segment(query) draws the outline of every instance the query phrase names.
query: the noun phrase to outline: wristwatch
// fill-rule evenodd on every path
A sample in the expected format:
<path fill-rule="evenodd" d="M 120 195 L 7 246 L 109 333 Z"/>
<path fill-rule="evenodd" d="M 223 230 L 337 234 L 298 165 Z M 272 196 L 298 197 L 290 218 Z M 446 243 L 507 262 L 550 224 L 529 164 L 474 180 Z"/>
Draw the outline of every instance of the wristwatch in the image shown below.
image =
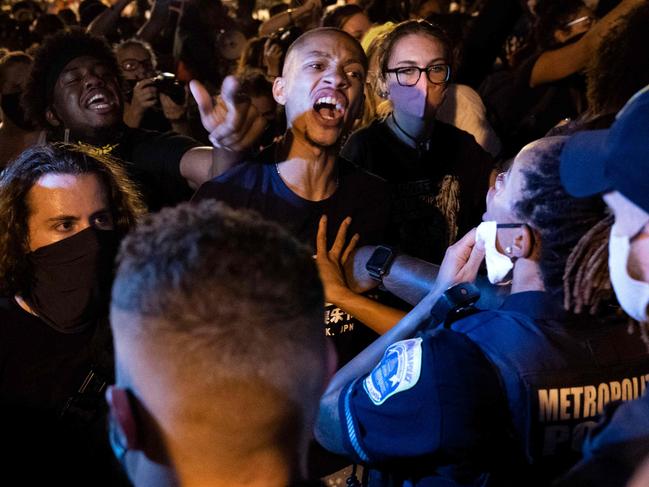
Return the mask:
<path fill-rule="evenodd" d="M 378 245 L 366 264 L 366 269 L 371 277 L 375 280 L 382 282 L 384 276 L 389 273 L 389 271 L 395 256 L 395 252 L 393 248 L 388 246 Z"/>

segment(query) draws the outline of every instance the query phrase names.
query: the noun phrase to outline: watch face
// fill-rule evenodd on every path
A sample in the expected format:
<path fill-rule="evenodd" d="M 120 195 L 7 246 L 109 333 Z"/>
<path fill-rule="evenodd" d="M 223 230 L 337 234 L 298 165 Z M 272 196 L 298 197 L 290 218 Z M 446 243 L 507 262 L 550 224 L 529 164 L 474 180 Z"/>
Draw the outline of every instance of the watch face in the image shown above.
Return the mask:
<path fill-rule="evenodd" d="M 382 269 L 388 262 L 392 255 L 392 251 L 390 249 L 382 247 L 377 247 L 376 249 L 367 263 L 367 268 L 378 269 Z"/>

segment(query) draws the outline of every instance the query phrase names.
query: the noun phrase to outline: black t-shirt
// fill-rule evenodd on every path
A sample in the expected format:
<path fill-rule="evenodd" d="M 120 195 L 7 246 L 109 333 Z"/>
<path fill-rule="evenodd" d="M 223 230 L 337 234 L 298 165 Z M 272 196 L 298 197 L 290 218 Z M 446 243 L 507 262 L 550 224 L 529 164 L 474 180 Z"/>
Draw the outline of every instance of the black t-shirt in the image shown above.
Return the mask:
<path fill-rule="evenodd" d="M 124 125 L 117 129 L 113 140 L 97 149 L 123 161 L 128 174 L 131 179 L 135 183 L 142 194 L 149 210 L 156 211 L 165 206 L 172 206 L 182 201 L 187 201 L 193 193 L 187 182 L 180 173 L 180 162 L 184 154 L 191 149 L 203 145 L 191 138 L 171 132 L 162 133 L 136 128 L 131 128 Z M 54 140 L 61 139 L 60 135 L 48 134 L 48 140 Z"/>
<path fill-rule="evenodd" d="M 151 211 L 155 211 L 165 206 L 172 206 L 182 201 L 186 201 L 192 196 L 192 191 L 180 172 L 180 162 L 184 154 L 191 149 L 202 145 L 191 138 L 170 132 L 162 133 L 139 129 L 125 128 L 118 141 L 118 145 L 111 153 L 127 163 L 127 168 L 130 176 L 139 186 Z"/>
<path fill-rule="evenodd" d="M 375 121 L 369 126 L 359 130 L 352 135 L 342 151 L 343 157 L 386 180 L 391 186 L 392 194 L 390 227 L 388 231 L 393 243 L 406 253 L 433 262 L 441 262 L 447 246 L 481 221 L 493 163 L 491 156 L 482 149 L 471 135 L 448 124 L 437 121 L 427 150 L 420 150 L 407 146 L 392 131 L 384 121 Z"/>
<path fill-rule="evenodd" d="M 389 210 L 389 200 L 386 185 L 381 179 L 366 172 L 343 159 L 339 159 L 339 180 L 337 189 L 331 197 L 321 201 L 311 201 L 302 198 L 289 189 L 278 174 L 275 163 L 246 163 L 239 165 L 222 175 L 202 185 L 191 201 L 215 199 L 226 203 L 235 208 L 244 208 L 256 210 L 264 217 L 277 222 L 284 226 L 300 240 L 308 244 L 314 249 L 320 217 L 324 214 L 328 216 L 327 231 L 328 246 L 332 245 L 340 225 L 347 216 L 353 217 L 347 235 L 360 234 L 359 245 L 378 244 L 385 241 Z M 329 303 L 325 309 L 325 335 L 332 339 L 338 352 L 339 365 L 346 363 L 377 337 L 375 333 L 339 308 Z M 271 151 L 262 154 L 267 156 Z"/>
<path fill-rule="evenodd" d="M 17 474 L 24 485 L 41 485 L 66 482 L 66 485 L 127 485 L 112 456 L 105 431 L 106 407 L 102 392 L 97 387 L 100 382 L 112 383 L 112 349 L 107 317 L 79 333 L 67 334 L 56 331 L 39 319 L 20 308 L 13 298 L 0 297 L 0 430 L 6 446 L 3 455 L 3 470 L 8 479 L 11 471 Z M 88 386 L 86 395 L 76 394 L 85 382 Z"/>
<path fill-rule="evenodd" d="M 146 109 L 143 115 L 139 127 L 146 130 L 150 130 L 164 133 L 172 130 L 171 124 L 164 114 L 160 106 L 156 104 L 156 106 Z"/>
<path fill-rule="evenodd" d="M 198 201 L 205 199 L 215 199 L 223 201 L 236 208 L 244 208 L 256 210 L 264 217 L 283 225 L 300 240 L 315 248 L 318 225 L 321 216 L 326 214 L 328 218 L 327 235 L 329 245 L 333 244 L 338 228 L 347 215 L 353 217 L 348 232 L 348 237 L 358 232 L 360 236 L 359 245 L 381 243 L 385 237 L 388 209 L 387 187 L 381 179 L 362 170 L 340 158 L 339 163 L 339 184 L 334 194 L 325 200 L 312 201 L 302 198 L 288 188 L 277 172 L 275 163 L 246 163 L 239 165 L 222 175 L 202 185 L 191 200 Z"/>
<path fill-rule="evenodd" d="M 0 298 L 0 400 L 3 406 L 17 404 L 27 407 L 51 412 L 56 416 L 67 400 L 78 390 L 90 368 L 90 346 L 94 333 L 94 327 L 89 327 L 80 333 L 66 334 L 56 331 L 38 318 L 28 313 L 18 306 L 13 298 Z"/>

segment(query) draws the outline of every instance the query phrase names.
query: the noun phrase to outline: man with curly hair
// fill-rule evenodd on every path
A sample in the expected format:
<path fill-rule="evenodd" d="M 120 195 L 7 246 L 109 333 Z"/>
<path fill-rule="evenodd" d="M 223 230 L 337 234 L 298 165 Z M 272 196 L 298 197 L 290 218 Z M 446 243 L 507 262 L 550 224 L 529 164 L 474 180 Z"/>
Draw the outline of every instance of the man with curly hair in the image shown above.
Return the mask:
<path fill-rule="evenodd" d="M 113 262 L 119 240 L 135 223 L 143 208 L 136 191 L 119 165 L 103 156 L 93 156 L 78 148 L 47 145 L 28 148 L 1 173 L 0 185 L 0 432 L 11 448 L 3 457 L 3 471 L 9 476 L 18 475 L 24 485 L 122 485 L 119 473 L 112 463 L 104 428 L 106 411 L 101 400 L 103 389 L 113 380 L 111 339 L 107 316 Z M 24 468 L 38 464 L 39 468 Z"/>
<path fill-rule="evenodd" d="M 54 35 L 47 39 L 36 53 L 29 79 L 23 97 L 23 102 L 28 117 L 44 131 L 44 141 L 79 142 L 92 145 L 125 161 L 129 176 L 139 185 L 151 210 L 187 199 L 192 189 L 228 168 L 236 157 L 236 152 L 249 146 L 263 130 L 265 122 L 251 104 L 240 96 L 236 79 L 226 79 L 221 94 L 224 103 L 214 106 L 210 97 L 200 83 L 192 82 L 191 89 L 199 102 L 202 122 L 216 148 L 202 147 L 193 139 L 169 133 L 165 134 L 129 128 L 122 123 L 124 106 L 121 88 L 122 78 L 113 52 L 105 41 L 79 30 L 73 30 Z"/>

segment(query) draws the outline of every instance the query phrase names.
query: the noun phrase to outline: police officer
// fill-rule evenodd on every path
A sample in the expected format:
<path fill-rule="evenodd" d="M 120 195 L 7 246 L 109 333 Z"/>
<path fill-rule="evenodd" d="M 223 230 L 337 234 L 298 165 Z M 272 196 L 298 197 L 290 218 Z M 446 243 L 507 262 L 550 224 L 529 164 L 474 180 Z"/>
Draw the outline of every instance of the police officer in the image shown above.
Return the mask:
<path fill-rule="evenodd" d="M 606 267 L 598 259 L 601 240 L 593 236 L 609 229 L 604 205 L 595 198 L 578 200 L 563 191 L 559 178 L 559 154 L 565 138 L 547 138 L 529 145 L 520 152 L 508 172 L 499 175 L 487 198 L 487 231 L 480 231 L 484 244 L 476 244 L 476 229 L 448 249 L 433 290 L 404 319 L 335 375 L 322 399 L 315 437 L 327 448 L 373 466 L 370 485 L 439 485 L 542 484 L 577 460 L 579 439 L 610 399 L 633 399 L 644 389 L 643 377 L 649 370 L 649 357 L 644 345 L 626 334 L 626 323 L 599 319 L 589 313 L 607 305 L 604 283 L 580 279 L 586 269 Z M 452 284 L 473 280 L 486 251 L 489 274 L 511 274 L 512 293 L 498 310 L 479 312 L 445 327 L 426 327 L 432 305 Z"/>
<path fill-rule="evenodd" d="M 621 111 L 611 129 L 579 133 L 569 140 L 561 156 L 561 177 L 567 191 L 576 196 L 601 195 L 616 217 L 609 239 L 609 261 L 612 284 L 619 301 L 625 311 L 644 328 L 649 320 L 649 190 L 649 146 L 649 86 L 634 96 Z M 636 468 L 649 453 L 649 396 L 644 395 L 640 400 L 608 408 L 601 424 L 585 442 L 583 452 L 584 460 L 562 480 L 561 485 L 625 486 Z M 647 467 L 638 473 L 637 485 L 647 485 Z"/>

